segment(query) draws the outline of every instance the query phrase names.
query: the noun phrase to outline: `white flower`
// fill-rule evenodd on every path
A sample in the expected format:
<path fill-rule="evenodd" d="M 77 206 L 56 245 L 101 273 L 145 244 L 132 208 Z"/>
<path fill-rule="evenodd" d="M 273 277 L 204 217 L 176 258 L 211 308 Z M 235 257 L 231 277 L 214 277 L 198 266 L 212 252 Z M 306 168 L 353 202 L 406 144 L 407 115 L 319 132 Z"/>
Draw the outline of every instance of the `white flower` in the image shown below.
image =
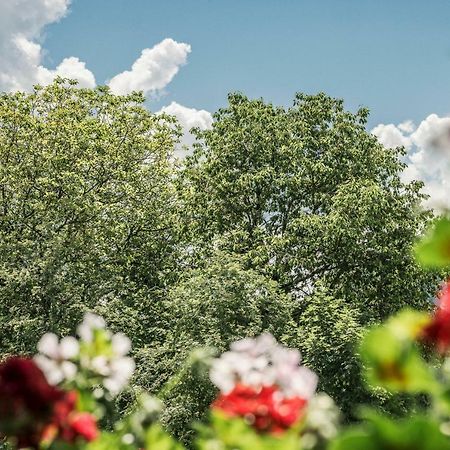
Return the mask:
<path fill-rule="evenodd" d="M 305 425 L 305 431 L 302 437 L 302 448 L 314 448 L 312 444 L 320 439 L 329 440 L 333 438 L 337 435 L 340 416 L 339 411 L 333 401 L 328 395 L 322 393 L 317 395 L 309 402 Z M 311 445 L 308 444 L 310 440 Z"/>
<path fill-rule="evenodd" d="M 75 338 L 70 336 L 62 338 L 60 342 L 57 336 L 52 333 L 45 333 L 38 343 L 37 347 L 39 352 L 51 358 L 56 359 L 70 359 L 75 358 L 78 354 L 79 350 L 79 346 L 78 342 Z"/>
<path fill-rule="evenodd" d="M 125 335 L 122 333 L 117 333 L 112 336 L 112 337 L 111 341 L 113 349 L 116 355 L 120 355 L 123 356 L 127 354 L 130 350 L 131 348 L 131 342 L 129 338 Z"/>
<path fill-rule="evenodd" d="M 90 369 L 102 376 L 107 376 L 109 375 L 111 371 L 110 366 L 110 362 L 106 356 L 102 355 L 98 355 L 91 359 L 90 364 Z"/>
<path fill-rule="evenodd" d="M 101 329 L 105 328 L 105 322 L 103 318 L 97 315 L 88 312 L 85 315 L 82 323 L 78 326 L 77 330 L 78 334 L 83 341 L 87 342 L 91 342 L 93 338 L 93 330 L 97 329 Z"/>
<path fill-rule="evenodd" d="M 77 371 L 77 367 L 75 363 L 70 361 L 78 356 L 79 350 L 79 345 L 77 340 L 72 337 L 63 337 L 60 342 L 54 333 L 46 333 L 40 340 L 37 347 L 40 353 L 33 358 L 37 364 L 44 373 L 49 383 L 55 385 L 60 383 L 65 380 L 71 381 L 76 375 Z"/>
<path fill-rule="evenodd" d="M 133 373 L 135 368 L 135 364 L 133 359 L 129 357 L 123 357 L 115 359 L 110 362 L 110 373 L 108 377 L 104 379 L 103 384 L 108 391 L 113 395 L 117 395 L 127 384 Z"/>
<path fill-rule="evenodd" d="M 296 368 L 296 370 L 292 372 L 292 376 L 289 382 L 285 382 L 286 393 L 290 396 L 297 396 L 308 400 L 314 396 L 317 385 L 318 380 L 316 374 L 309 369 L 303 366 L 301 366 Z"/>
<path fill-rule="evenodd" d="M 287 397 L 298 396 L 308 400 L 314 395 L 317 383 L 317 377 L 312 371 L 300 365 L 300 353 L 296 350 L 288 349 L 278 344 L 272 335 L 265 333 L 254 339 L 248 338 L 236 342 L 231 345 L 231 351 L 225 353 L 213 362 L 210 372 L 211 381 L 224 393 L 230 392 L 238 382 L 250 386 L 257 388 L 264 386 L 277 385 L 282 395 Z"/>

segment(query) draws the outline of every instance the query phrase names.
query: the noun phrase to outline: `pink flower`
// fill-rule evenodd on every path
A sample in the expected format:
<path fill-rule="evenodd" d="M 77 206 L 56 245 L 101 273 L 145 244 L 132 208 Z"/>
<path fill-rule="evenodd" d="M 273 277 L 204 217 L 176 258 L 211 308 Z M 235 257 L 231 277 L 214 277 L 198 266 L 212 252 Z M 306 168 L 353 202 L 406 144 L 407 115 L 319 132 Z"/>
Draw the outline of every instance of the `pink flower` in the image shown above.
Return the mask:
<path fill-rule="evenodd" d="M 296 350 L 287 348 L 279 344 L 272 335 L 265 333 L 255 338 L 247 338 L 236 342 L 231 345 L 230 351 L 223 353 L 220 358 L 214 360 L 210 372 L 211 381 L 219 388 L 222 393 L 228 393 L 239 383 L 256 389 L 266 386 L 276 385 L 284 397 L 300 397 L 308 400 L 314 395 L 317 383 L 317 376 L 310 370 L 300 364 L 301 360 L 300 353 Z"/>

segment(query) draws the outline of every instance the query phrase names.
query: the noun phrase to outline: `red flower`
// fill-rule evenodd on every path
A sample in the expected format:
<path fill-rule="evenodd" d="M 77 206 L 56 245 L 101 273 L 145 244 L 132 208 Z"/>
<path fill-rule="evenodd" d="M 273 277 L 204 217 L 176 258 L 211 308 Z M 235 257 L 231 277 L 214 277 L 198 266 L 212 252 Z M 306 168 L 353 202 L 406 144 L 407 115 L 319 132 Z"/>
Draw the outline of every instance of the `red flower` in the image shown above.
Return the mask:
<path fill-rule="evenodd" d="M 49 385 L 43 373 L 31 359 L 20 357 L 10 357 L 0 365 L 0 434 L 15 438 L 17 447 L 22 448 L 26 447 L 37 448 L 43 427 L 52 415 L 54 405 L 64 394 L 61 390 Z"/>
<path fill-rule="evenodd" d="M 69 442 L 73 442 L 80 437 L 87 441 L 95 439 L 98 433 L 95 419 L 91 414 L 76 411 L 77 392 L 72 391 L 67 393 L 49 384 L 44 375 L 32 359 L 20 357 L 12 357 L 0 364 L 0 437 L 5 436 L 13 439 L 16 448 L 30 448 L 37 449 L 41 441 L 45 440 L 51 442 L 55 439 L 59 439 Z"/>
<path fill-rule="evenodd" d="M 424 329 L 422 334 L 423 339 L 435 345 L 440 353 L 445 353 L 450 347 L 450 283 L 447 281 L 439 294 L 438 298 L 439 298 L 438 306 L 431 321 Z"/>
<path fill-rule="evenodd" d="M 298 397 L 284 398 L 276 386 L 265 386 L 258 390 L 256 390 L 252 387 L 245 386 L 237 384 L 229 394 L 221 394 L 213 404 L 212 408 L 221 410 L 232 417 L 243 417 L 259 431 L 264 432 L 279 433 L 289 428 L 296 423 L 302 418 L 304 409 L 307 403 L 305 399 Z"/>
<path fill-rule="evenodd" d="M 96 421 L 93 415 L 85 412 L 76 413 L 72 416 L 70 421 L 71 427 L 74 432 L 76 436 L 79 436 L 83 438 L 87 441 L 95 440 L 98 436 L 98 431 Z"/>
<path fill-rule="evenodd" d="M 43 440 L 51 442 L 57 438 L 69 443 L 73 443 L 79 438 L 89 441 L 96 439 L 98 435 L 98 431 L 95 417 L 91 414 L 86 412 L 80 412 L 76 411 L 77 392 L 72 391 L 65 394 L 63 398 L 55 404 L 52 420 L 46 428 L 43 434 Z"/>

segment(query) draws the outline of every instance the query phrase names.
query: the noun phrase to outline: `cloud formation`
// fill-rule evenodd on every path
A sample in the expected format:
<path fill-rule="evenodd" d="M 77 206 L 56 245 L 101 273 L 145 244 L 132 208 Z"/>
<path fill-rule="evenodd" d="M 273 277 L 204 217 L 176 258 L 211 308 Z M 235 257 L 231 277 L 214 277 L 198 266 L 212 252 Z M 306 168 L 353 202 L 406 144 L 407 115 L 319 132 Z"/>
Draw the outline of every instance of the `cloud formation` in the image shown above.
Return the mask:
<path fill-rule="evenodd" d="M 95 76 L 78 57 L 72 56 L 63 59 L 55 69 L 49 69 L 42 64 L 44 50 L 41 45 L 43 31 L 47 25 L 58 21 L 67 15 L 71 0 L 0 0 L 0 91 L 30 90 L 34 84 L 45 85 L 51 83 L 56 76 L 77 79 L 81 87 L 94 87 L 96 83 Z M 153 47 L 144 49 L 138 59 L 133 63 L 132 68 L 115 76 L 110 80 L 109 85 L 112 91 L 117 94 L 126 94 L 136 90 L 142 90 L 146 94 L 151 94 L 163 90 L 178 72 L 180 67 L 186 63 L 187 57 L 191 50 L 190 44 L 176 42 L 172 39 L 165 39 Z"/>
<path fill-rule="evenodd" d="M 380 124 L 371 131 L 385 147 L 404 146 L 408 151 L 406 161 L 408 165 L 402 175 L 404 181 L 420 180 L 425 183 L 424 192 L 431 197 L 425 202 L 425 206 L 433 208 L 437 210 L 450 209 L 450 117 L 440 117 L 435 114 L 431 114 L 416 127 L 411 121 L 404 122 L 398 125 L 390 124 Z"/>
<path fill-rule="evenodd" d="M 185 150 L 181 147 L 184 145 L 190 147 L 194 142 L 195 138 L 190 132 L 191 129 L 197 127 L 203 130 L 211 128 L 213 120 L 211 113 L 205 110 L 199 110 L 183 106 L 175 102 L 171 102 L 168 106 L 162 108 L 160 112 L 168 114 L 176 117 L 183 130 L 183 134 L 179 148 L 177 150 L 177 156 L 181 157 L 185 155 Z"/>
<path fill-rule="evenodd" d="M 186 64 L 187 60 L 187 56 L 191 50 L 190 45 L 183 43 L 179 43 L 168 37 L 153 47 L 142 50 L 140 57 L 133 63 L 132 68 L 117 75 L 110 80 L 108 84 L 112 91 L 117 94 L 125 94 L 134 91 L 142 91 L 146 94 L 151 94 L 164 88 L 173 78 L 178 73 L 180 66 Z"/>
<path fill-rule="evenodd" d="M 67 14 L 70 0 L 9 0 L 0 2 L 0 90 L 5 91 L 28 90 L 35 84 L 48 84 L 58 75 L 78 79 L 81 86 L 92 87 L 96 85 L 94 75 L 86 68 L 85 63 L 74 57 L 65 58 L 54 70 L 46 68 L 42 64 L 43 50 L 40 43 L 43 30 L 47 25 L 58 21 Z"/>

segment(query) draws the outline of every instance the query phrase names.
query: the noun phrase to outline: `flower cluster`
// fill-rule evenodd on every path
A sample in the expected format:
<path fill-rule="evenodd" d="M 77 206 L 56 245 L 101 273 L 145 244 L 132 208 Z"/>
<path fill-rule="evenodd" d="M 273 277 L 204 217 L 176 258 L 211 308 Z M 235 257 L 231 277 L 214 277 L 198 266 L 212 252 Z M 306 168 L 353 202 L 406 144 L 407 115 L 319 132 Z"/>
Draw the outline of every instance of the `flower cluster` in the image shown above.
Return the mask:
<path fill-rule="evenodd" d="M 286 398 L 280 395 L 279 390 L 274 386 L 264 386 L 258 389 L 251 387 L 238 384 L 232 391 L 227 394 L 220 395 L 217 400 L 213 403 L 213 408 L 219 409 L 231 416 L 239 416 L 244 418 L 250 423 L 259 431 L 269 431 L 275 433 L 288 429 L 300 420 L 307 401 L 300 397 L 294 397 Z"/>
<path fill-rule="evenodd" d="M 54 385 L 73 381 L 77 375 L 85 377 L 93 385 L 98 385 L 97 394 L 102 394 L 104 388 L 113 396 L 117 395 L 127 384 L 134 370 L 134 360 L 130 357 L 126 356 L 132 346 L 128 337 L 121 333 L 113 334 L 105 328 L 104 319 L 92 313 L 87 313 L 77 330 L 80 337 L 80 342 L 72 337 L 65 337 L 59 341 L 57 336 L 51 333 L 45 334 L 38 343 L 39 354 L 35 356 L 35 361 L 44 372 L 49 382 Z"/>
<path fill-rule="evenodd" d="M 69 443 L 73 443 L 79 438 L 89 441 L 95 440 L 98 435 L 97 423 L 95 417 L 91 414 L 87 412 L 80 412 L 76 410 L 77 393 L 76 391 L 66 392 L 62 399 L 55 403 L 53 411 L 52 421 L 45 427 L 43 435 L 43 441 L 52 442 L 58 437 L 65 442 Z"/>
<path fill-rule="evenodd" d="M 114 334 L 107 330 L 101 317 L 88 313 L 77 330 L 79 339 L 72 337 L 59 338 L 53 333 L 46 333 L 38 343 L 38 353 L 34 358 L 12 357 L 0 363 L 0 438 L 7 438 L 12 448 L 25 448 L 54 450 L 60 448 L 84 448 L 88 442 L 95 441 L 94 448 L 125 448 L 132 450 L 147 448 L 179 448 L 170 436 L 155 422 L 161 407 L 160 401 L 144 393 L 138 395 L 135 407 L 122 419 L 114 421 L 114 396 L 126 387 L 134 369 L 134 361 L 127 355 L 130 349 L 130 340 L 121 333 Z M 240 419 L 238 423 L 254 436 L 256 430 L 260 439 L 289 439 L 292 434 L 283 432 L 292 429 L 294 438 L 305 448 L 317 448 L 316 444 L 327 441 L 334 431 L 334 423 L 327 421 L 329 405 L 315 407 L 316 413 L 310 411 L 317 381 L 315 374 L 300 364 L 300 352 L 280 346 L 270 334 L 264 334 L 254 339 L 246 339 L 233 343 L 230 351 L 212 361 L 210 373 L 212 380 L 221 391 L 211 408 L 217 413 L 214 418 L 229 423 L 242 418 L 255 429 L 245 426 Z M 98 423 L 112 423 L 111 431 L 100 431 Z M 221 433 L 228 428 L 224 426 L 215 438 L 225 442 L 230 438 Z M 198 361 L 199 355 L 208 356 L 203 351 L 187 361 Z M 169 380 L 166 386 L 175 386 L 174 380 Z M 206 431 L 206 443 L 210 436 Z"/>
<path fill-rule="evenodd" d="M 219 396 L 213 404 L 213 409 L 218 409 L 231 416 L 238 416 L 242 417 L 259 431 L 277 433 L 286 429 L 301 421 L 306 405 L 315 392 L 317 381 L 316 375 L 305 367 L 300 365 L 300 355 L 298 351 L 289 349 L 279 345 L 275 339 L 269 334 L 264 334 L 254 339 L 247 338 L 233 343 L 230 351 L 225 353 L 213 362 L 210 374 L 211 380 L 221 391 Z"/>
<path fill-rule="evenodd" d="M 37 347 L 38 353 L 33 359 L 18 357 L 9 358 L 0 365 L 0 436 L 7 436 L 16 448 L 37 448 L 44 444 L 48 448 L 55 442 L 70 444 L 94 440 L 99 434 L 96 421 L 104 416 L 106 404 L 126 386 L 134 370 L 134 360 L 127 356 L 131 346 L 130 340 L 121 333 L 113 334 L 105 328 L 105 322 L 101 317 L 88 313 L 78 328 L 79 341 L 73 337 L 65 337 L 60 340 L 54 333 L 46 333 L 40 340 Z M 99 405 L 98 400 L 102 399 L 103 403 Z"/>
<path fill-rule="evenodd" d="M 101 317 L 88 313 L 83 321 L 78 328 L 78 333 L 81 339 L 83 348 L 86 350 L 80 359 L 81 365 L 102 378 L 102 385 L 114 396 L 118 394 L 127 384 L 134 371 L 135 365 L 134 360 L 130 357 L 126 356 L 131 348 L 131 342 L 129 338 L 122 333 L 113 334 L 108 330 L 105 329 L 105 322 Z"/>

